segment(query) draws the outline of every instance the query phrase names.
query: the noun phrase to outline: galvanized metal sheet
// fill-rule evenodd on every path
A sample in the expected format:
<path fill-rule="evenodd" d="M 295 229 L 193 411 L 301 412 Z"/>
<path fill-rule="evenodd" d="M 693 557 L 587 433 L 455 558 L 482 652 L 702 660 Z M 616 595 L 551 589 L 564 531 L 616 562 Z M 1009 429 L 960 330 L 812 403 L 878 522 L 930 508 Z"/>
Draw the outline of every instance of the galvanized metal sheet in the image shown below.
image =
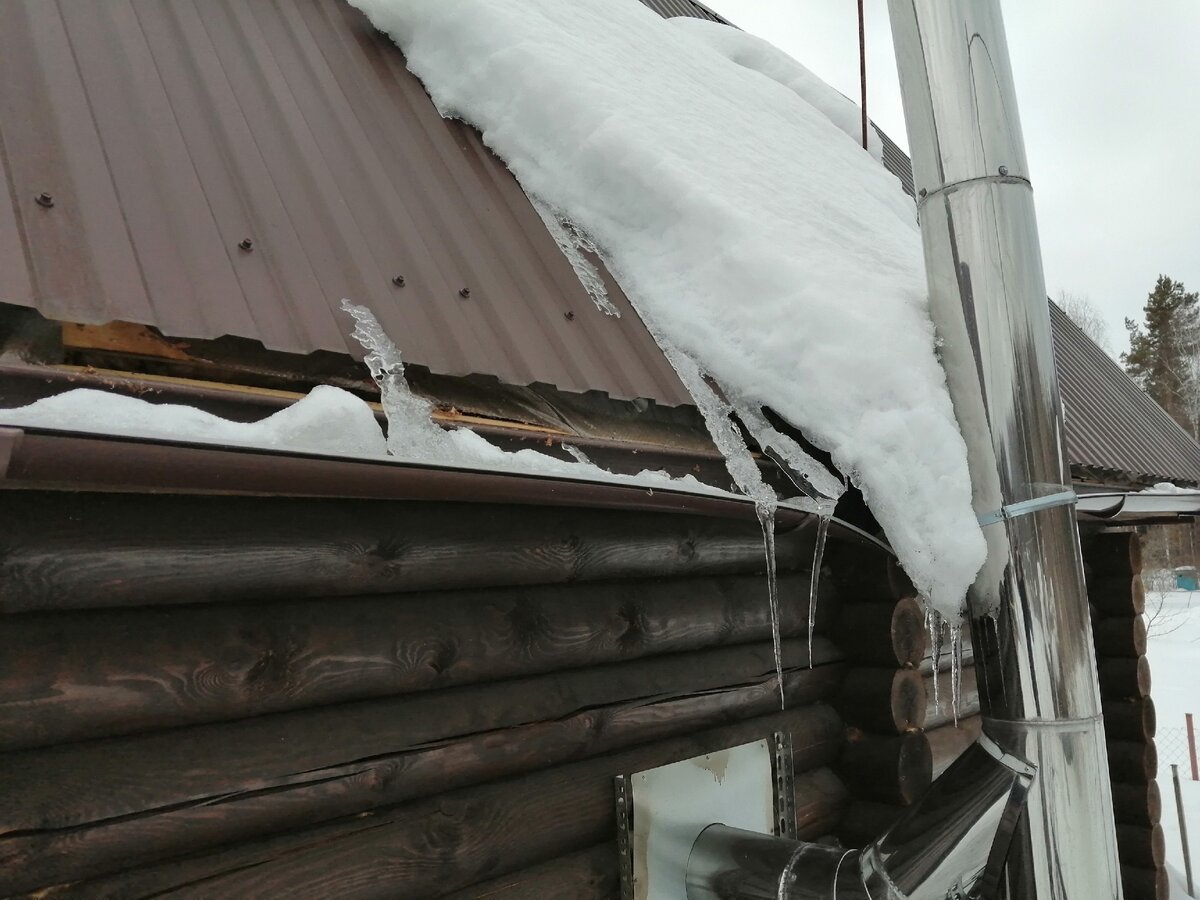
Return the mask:
<path fill-rule="evenodd" d="M 765 739 L 633 774 L 629 780 L 632 803 L 633 900 L 686 900 L 685 873 L 690 848 L 704 828 L 715 823 L 763 834 L 774 834 L 775 804 L 771 749 Z"/>

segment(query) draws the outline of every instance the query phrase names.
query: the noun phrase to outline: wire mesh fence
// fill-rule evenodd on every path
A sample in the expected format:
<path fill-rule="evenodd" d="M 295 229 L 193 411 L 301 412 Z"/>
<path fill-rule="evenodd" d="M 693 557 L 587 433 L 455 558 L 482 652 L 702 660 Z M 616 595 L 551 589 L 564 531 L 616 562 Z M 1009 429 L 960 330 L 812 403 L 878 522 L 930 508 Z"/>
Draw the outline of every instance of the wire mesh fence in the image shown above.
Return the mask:
<path fill-rule="evenodd" d="M 1155 736 L 1155 740 L 1160 770 L 1168 769 L 1171 764 L 1179 765 L 1181 778 L 1191 778 L 1191 757 L 1186 727 L 1158 727 Z"/>

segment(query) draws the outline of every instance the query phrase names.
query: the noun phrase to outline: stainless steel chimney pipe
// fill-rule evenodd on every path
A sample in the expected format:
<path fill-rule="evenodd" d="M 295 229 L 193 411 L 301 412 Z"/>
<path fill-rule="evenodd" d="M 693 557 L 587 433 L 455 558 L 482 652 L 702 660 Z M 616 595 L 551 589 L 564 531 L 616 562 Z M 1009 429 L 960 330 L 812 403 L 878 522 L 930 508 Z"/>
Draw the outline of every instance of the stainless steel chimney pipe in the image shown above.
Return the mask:
<path fill-rule="evenodd" d="M 957 417 L 968 447 L 975 506 L 988 541 L 988 557 L 968 598 L 985 731 L 1003 747 L 1038 769 L 1006 871 L 1010 897 L 1067 900 L 1121 898 L 1113 815 L 1095 660 L 1052 352 L 1049 318 L 1030 181 L 998 0 L 888 0 L 913 165 L 933 319 L 943 343 L 942 356 Z"/>

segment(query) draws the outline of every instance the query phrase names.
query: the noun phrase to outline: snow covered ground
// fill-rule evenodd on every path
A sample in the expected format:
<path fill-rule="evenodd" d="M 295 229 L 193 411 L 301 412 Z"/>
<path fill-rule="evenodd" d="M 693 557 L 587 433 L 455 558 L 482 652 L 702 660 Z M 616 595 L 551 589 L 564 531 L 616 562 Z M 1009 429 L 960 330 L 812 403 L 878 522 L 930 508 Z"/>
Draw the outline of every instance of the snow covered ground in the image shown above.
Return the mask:
<path fill-rule="evenodd" d="M 1200 729 L 1200 693 L 1196 678 L 1200 660 L 1200 592 L 1165 591 L 1147 590 L 1147 619 L 1149 626 L 1149 656 L 1152 672 L 1152 692 L 1158 719 L 1159 783 L 1164 805 L 1162 823 L 1166 835 L 1168 864 L 1172 871 L 1172 898 L 1186 898 L 1182 849 L 1170 764 L 1179 764 L 1185 817 L 1192 851 L 1194 876 L 1200 886 L 1200 782 L 1191 782 L 1184 730 L 1186 713 L 1193 713 Z"/>

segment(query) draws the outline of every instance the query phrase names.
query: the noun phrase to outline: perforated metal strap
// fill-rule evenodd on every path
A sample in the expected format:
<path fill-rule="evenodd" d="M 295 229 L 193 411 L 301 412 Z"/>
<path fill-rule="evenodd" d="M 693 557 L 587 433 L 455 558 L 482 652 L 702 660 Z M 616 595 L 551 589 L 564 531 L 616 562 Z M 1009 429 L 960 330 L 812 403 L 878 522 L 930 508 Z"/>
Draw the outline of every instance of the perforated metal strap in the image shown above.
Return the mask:
<path fill-rule="evenodd" d="M 978 517 L 979 524 L 984 527 L 1043 509 L 1064 505 L 1072 505 L 1078 502 L 1078 497 L 1074 491 L 1068 490 L 1057 493 L 1007 505 L 997 510 L 983 514 Z"/>

